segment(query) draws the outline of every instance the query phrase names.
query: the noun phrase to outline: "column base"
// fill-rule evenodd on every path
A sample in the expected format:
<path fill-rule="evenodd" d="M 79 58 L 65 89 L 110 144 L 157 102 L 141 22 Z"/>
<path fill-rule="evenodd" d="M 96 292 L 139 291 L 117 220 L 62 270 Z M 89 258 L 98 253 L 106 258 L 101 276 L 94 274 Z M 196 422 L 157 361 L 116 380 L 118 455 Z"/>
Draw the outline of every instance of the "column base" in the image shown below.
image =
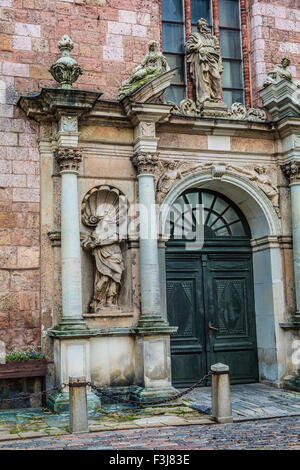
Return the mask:
<path fill-rule="evenodd" d="M 300 313 L 298 312 L 297 312 L 286 322 L 279 323 L 282 328 L 289 329 L 300 329 Z"/>
<path fill-rule="evenodd" d="M 61 413 L 69 411 L 69 392 L 62 392 L 56 391 L 47 396 L 47 406 L 49 410 L 55 413 Z M 94 412 L 101 407 L 101 399 L 93 392 L 87 392 L 87 403 L 88 411 Z"/>
<path fill-rule="evenodd" d="M 53 329 L 57 331 L 78 330 L 87 330 L 88 328 L 87 323 L 82 319 L 73 319 L 69 318 L 71 319 L 65 319 L 61 320 L 61 322 L 53 328 Z"/>
<path fill-rule="evenodd" d="M 217 418 L 214 417 L 215 422 L 217 422 L 219 424 L 224 424 L 233 423 L 233 420 L 232 415 L 231 417 L 227 417 Z"/>
<path fill-rule="evenodd" d="M 292 319 L 294 323 L 299 323 L 300 326 L 300 312 L 296 312 L 293 316 Z"/>
<path fill-rule="evenodd" d="M 148 317 L 142 318 L 141 317 L 137 325 L 136 332 L 141 335 L 146 334 L 156 335 L 159 334 L 169 334 L 176 333 L 178 327 L 174 326 L 170 326 L 169 323 L 164 320 L 159 316 Z"/>
<path fill-rule="evenodd" d="M 280 385 L 285 389 L 287 389 L 293 391 L 300 392 L 300 375 L 294 376 L 290 375 L 283 379 L 283 383 Z"/>
<path fill-rule="evenodd" d="M 140 388 L 132 394 L 135 400 L 141 403 L 146 403 L 150 401 L 159 401 L 165 398 L 169 398 L 173 396 L 177 395 L 178 391 L 174 388 L 170 386 L 171 387 L 164 387 L 160 388 L 152 387 Z M 177 406 L 182 404 L 182 399 L 176 399 L 174 400 L 163 403 L 153 404 L 149 405 L 149 407 L 166 407 Z"/>

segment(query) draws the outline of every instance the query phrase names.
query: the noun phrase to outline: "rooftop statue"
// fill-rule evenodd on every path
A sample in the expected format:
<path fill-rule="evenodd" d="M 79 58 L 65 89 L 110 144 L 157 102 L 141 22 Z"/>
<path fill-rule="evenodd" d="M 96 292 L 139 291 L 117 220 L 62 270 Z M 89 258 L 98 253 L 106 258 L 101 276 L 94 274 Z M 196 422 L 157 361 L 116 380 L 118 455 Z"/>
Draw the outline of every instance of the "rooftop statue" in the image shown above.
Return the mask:
<path fill-rule="evenodd" d="M 290 65 L 291 61 L 288 57 L 284 57 L 281 62 L 281 65 L 277 65 L 273 71 L 269 72 L 263 86 L 266 87 L 270 85 L 270 84 L 274 84 L 279 82 L 284 79 L 285 80 L 287 80 L 291 82 L 293 81 L 291 73 L 286 68 Z"/>
<path fill-rule="evenodd" d="M 187 56 L 187 62 L 190 63 L 190 70 L 195 89 L 196 99 L 196 104 L 199 108 L 205 101 L 216 102 L 222 102 L 221 73 L 223 71 L 222 62 L 220 54 L 220 47 L 218 39 L 212 35 L 209 27 L 205 19 L 201 18 L 197 23 L 198 32 L 193 32 L 189 37 L 185 45 Z"/>
<path fill-rule="evenodd" d="M 120 100 L 126 96 L 130 95 L 141 87 L 160 75 L 165 72 L 170 70 L 169 66 L 166 59 L 158 49 L 158 43 L 153 40 L 148 43 L 148 51 L 140 65 L 135 68 L 131 76 L 126 80 L 122 83 L 119 89 L 118 97 Z"/>

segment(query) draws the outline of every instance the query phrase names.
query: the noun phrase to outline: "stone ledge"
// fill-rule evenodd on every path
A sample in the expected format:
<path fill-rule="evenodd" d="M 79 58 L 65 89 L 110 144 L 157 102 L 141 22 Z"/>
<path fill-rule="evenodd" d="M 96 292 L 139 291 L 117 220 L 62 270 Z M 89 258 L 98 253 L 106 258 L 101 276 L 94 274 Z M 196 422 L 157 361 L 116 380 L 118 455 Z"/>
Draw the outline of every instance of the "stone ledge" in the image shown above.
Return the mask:
<path fill-rule="evenodd" d="M 98 336 L 121 336 L 136 335 L 134 328 L 129 328 L 123 327 L 125 328 L 105 328 L 95 329 L 77 330 L 63 331 L 52 329 L 48 330 L 47 334 L 52 337 L 63 339 L 86 338 Z"/>
<path fill-rule="evenodd" d="M 162 335 L 164 334 L 169 335 L 173 333 L 177 333 L 178 327 L 173 327 L 168 325 L 166 326 L 152 326 L 138 327 L 134 329 L 135 333 L 139 335 L 144 336 Z"/>
<path fill-rule="evenodd" d="M 300 322 L 298 321 L 292 321 L 291 319 L 291 321 L 279 323 L 280 327 L 284 329 L 300 329 Z"/>
<path fill-rule="evenodd" d="M 53 88 L 42 88 L 40 94 L 25 96 L 20 97 L 17 104 L 25 112 L 27 116 L 39 122 L 42 121 L 57 121 L 60 114 L 63 113 L 71 113 L 71 116 L 75 114 L 79 116 L 90 111 L 103 93 L 94 91 L 71 89 Z"/>
<path fill-rule="evenodd" d="M 116 311 L 106 312 L 105 311 L 101 313 L 89 313 L 83 314 L 83 317 L 86 318 L 92 318 L 90 319 L 97 318 L 105 318 L 124 317 L 133 317 L 134 315 L 134 313 L 132 312 L 128 312 L 128 313 L 120 311 Z"/>

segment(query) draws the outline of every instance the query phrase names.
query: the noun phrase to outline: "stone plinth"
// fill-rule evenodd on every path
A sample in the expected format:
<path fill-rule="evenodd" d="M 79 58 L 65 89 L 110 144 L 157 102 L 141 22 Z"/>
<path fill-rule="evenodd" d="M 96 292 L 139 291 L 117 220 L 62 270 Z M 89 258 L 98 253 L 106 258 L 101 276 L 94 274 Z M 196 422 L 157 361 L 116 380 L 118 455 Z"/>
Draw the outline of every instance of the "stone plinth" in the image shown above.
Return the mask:
<path fill-rule="evenodd" d="M 227 118 L 228 116 L 228 112 L 227 105 L 223 102 L 210 102 L 208 101 L 203 103 L 201 110 L 201 116 L 204 117 L 212 117 Z"/>
<path fill-rule="evenodd" d="M 287 116 L 296 117 L 300 117 L 300 108 L 299 104 L 300 90 L 294 83 L 287 80 L 281 80 L 280 82 L 268 85 L 260 91 L 260 95 L 262 99 L 264 106 L 268 109 L 272 116 L 274 120 L 278 120 L 282 119 Z"/>

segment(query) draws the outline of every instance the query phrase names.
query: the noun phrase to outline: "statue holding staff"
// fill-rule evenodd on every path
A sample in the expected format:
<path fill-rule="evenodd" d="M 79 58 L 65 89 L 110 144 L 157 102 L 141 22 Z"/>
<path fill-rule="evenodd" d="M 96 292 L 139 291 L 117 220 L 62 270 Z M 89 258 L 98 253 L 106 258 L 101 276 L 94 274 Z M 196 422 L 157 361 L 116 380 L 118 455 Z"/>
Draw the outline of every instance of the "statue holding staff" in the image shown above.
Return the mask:
<path fill-rule="evenodd" d="M 185 45 L 187 56 L 187 62 L 190 63 L 190 70 L 195 89 L 196 99 L 196 105 L 201 107 L 203 103 L 208 101 L 213 102 L 222 102 L 221 72 L 223 71 L 222 62 L 220 54 L 220 47 L 218 39 L 210 33 L 210 29 L 205 19 L 202 18 L 197 21 L 197 32 L 193 32 L 189 37 Z"/>

